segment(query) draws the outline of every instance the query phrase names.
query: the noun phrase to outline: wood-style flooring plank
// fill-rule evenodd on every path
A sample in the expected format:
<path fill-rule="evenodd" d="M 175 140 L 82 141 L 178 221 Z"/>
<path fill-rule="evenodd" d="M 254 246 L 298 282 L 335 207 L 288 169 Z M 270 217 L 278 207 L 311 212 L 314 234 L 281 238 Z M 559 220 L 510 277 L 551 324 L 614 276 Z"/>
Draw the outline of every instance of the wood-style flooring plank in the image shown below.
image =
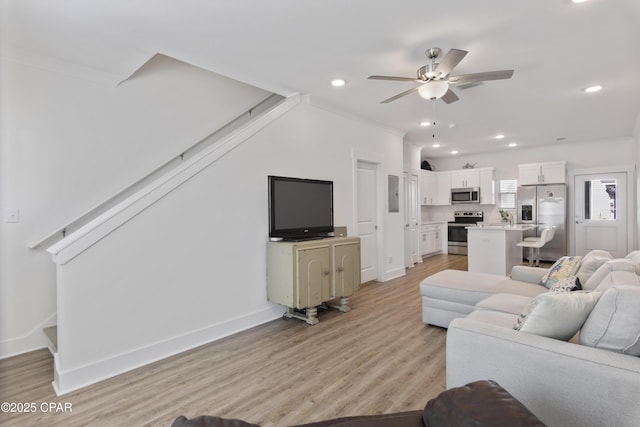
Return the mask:
<path fill-rule="evenodd" d="M 427 401 L 445 389 L 445 330 L 421 323 L 421 301 L 418 285 L 424 277 L 447 268 L 467 270 L 467 257 L 454 255 L 436 255 L 408 270 L 405 276 L 386 282 L 368 282 L 350 298 L 351 311 L 345 314 L 332 309 L 319 312 L 320 324 L 310 326 L 299 320 L 276 320 L 129 372 L 57 398 L 51 386 L 53 373 L 52 358 L 46 350 L 39 350 L 0 361 L 0 402 L 59 402 L 72 404 L 72 413 L 0 413 L 0 426 L 169 426 L 178 415 L 190 417 L 207 414 L 241 419 L 266 426 L 284 426 L 344 416 L 386 413 L 423 408 Z"/>

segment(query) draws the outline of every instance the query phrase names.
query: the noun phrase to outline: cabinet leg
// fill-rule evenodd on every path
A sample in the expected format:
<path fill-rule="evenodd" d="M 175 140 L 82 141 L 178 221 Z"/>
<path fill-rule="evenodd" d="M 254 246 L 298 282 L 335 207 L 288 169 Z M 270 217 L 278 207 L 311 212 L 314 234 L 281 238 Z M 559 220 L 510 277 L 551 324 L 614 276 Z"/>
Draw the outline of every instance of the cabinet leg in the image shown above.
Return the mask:
<path fill-rule="evenodd" d="M 317 308 L 315 307 L 310 308 L 306 308 L 304 314 L 294 309 L 289 307 L 283 317 L 290 318 L 294 318 L 299 319 L 304 321 L 310 325 L 314 325 L 320 322 L 317 317 Z"/>
<path fill-rule="evenodd" d="M 340 306 L 338 309 L 342 312 L 348 312 L 350 311 L 350 307 L 348 306 L 349 302 L 349 298 L 347 297 L 340 297 Z"/>
<path fill-rule="evenodd" d="M 342 312 L 348 312 L 350 311 L 350 307 L 348 305 L 349 301 L 349 297 L 341 297 L 339 298 L 340 304 L 336 304 L 330 305 L 332 307 Z"/>

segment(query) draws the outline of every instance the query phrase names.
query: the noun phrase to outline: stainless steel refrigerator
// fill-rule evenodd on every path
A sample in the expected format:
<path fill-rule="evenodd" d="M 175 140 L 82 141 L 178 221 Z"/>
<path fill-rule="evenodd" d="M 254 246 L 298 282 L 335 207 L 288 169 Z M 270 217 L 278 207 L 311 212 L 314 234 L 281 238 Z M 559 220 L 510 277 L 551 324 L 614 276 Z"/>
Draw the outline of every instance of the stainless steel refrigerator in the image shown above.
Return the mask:
<path fill-rule="evenodd" d="M 565 184 L 555 185 L 521 186 L 517 189 L 518 217 L 518 223 L 537 225 L 533 230 L 525 232 L 523 238 L 532 236 L 539 237 L 544 227 L 555 226 L 555 233 L 553 239 L 540 249 L 540 260 L 552 262 L 567 254 L 567 231 L 566 217 L 567 207 L 566 188 Z M 529 250 L 525 248 L 522 255 L 528 260 Z"/>

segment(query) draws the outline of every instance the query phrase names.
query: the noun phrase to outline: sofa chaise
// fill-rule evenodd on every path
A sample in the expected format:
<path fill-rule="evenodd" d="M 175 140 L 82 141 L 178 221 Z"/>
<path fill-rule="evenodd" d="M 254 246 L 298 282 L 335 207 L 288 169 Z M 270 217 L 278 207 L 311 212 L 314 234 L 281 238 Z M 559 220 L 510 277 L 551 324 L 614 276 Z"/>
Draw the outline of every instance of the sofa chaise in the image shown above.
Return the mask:
<path fill-rule="evenodd" d="M 582 258 L 573 257 L 569 276 L 558 279 L 564 286 L 568 281 L 583 288 L 575 292 L 556 292 L 541 284 L 542 279 L 562 270 L 555 265 L 550 270 L 516 266 L 510 277 L 447 270 L 426 278 L 420 285 L 424 322 L 447 328 L 446 361 L 447 388 L 482 379 L 493 379 L 506 388 L 548 426 L 640 426 L 640 406 L 637 402 L 640 395 L 640 280 L 640 252 L 633 252 L 624 259 L 614 259 L 604 251 L 595 251 Z"/>

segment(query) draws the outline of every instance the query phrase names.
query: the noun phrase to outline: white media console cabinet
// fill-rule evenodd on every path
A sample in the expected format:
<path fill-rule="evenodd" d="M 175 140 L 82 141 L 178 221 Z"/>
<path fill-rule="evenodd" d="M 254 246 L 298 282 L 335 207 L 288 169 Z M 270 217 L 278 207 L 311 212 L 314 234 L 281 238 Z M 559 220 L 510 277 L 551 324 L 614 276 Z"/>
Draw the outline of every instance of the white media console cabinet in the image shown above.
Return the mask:
<path fill-rule="evenodd" d="M 267 276 L 268 300 L 288 307 L 285 317 L 301 319 L 312 325 L 318 323 L 317 307 L 335 299 L 337 304 L 327 304 L 343 312 L 349 311 L 349 297 L 361 284 L 360 241 L 359 237 L 336 237 L 316 240 L 293 242 L 267 242 Z"/>

